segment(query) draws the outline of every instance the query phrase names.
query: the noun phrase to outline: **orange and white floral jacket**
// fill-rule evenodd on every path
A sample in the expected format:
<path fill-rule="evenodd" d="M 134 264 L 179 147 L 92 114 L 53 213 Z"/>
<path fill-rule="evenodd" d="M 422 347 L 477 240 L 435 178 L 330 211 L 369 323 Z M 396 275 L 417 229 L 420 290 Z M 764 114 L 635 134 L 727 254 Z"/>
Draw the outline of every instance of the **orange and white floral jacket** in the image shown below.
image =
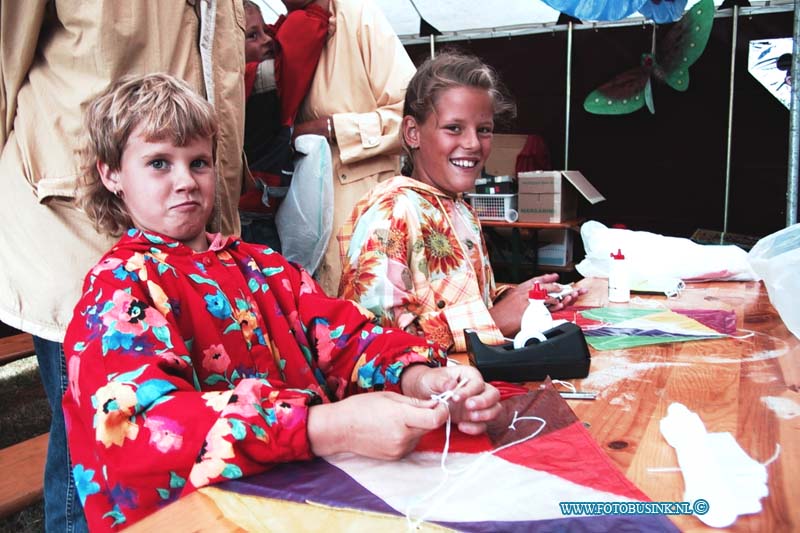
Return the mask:
<path fill-rule="evenodd" d="M 356 301 L 378 316 L 382 325 L 398 327 L 415 334 L 422 335 L 455 351 L 466 351 L 463 329 L 473 328 L 485 343 L 500 344 L 504 338 L 488 312 L 498 293 L 478 219 L 471 208 L 461 197 L 453 198 L 436 188 L 404 176 L 397 176 L 380 184 L 356 204 L 350 217 L 339 233 L 340 249 L 343 270 L 339 293 L 340 297 Z"/>

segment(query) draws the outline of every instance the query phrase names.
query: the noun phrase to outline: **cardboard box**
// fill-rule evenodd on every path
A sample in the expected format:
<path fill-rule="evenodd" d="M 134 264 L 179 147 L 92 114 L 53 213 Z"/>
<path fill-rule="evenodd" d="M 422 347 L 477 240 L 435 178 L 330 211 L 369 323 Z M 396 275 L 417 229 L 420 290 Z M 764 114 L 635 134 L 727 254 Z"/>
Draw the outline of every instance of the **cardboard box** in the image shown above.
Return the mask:
<path fill-rule="evenodd" d="M 516 159 L 525 144 L 527 139 L 527 135 L 503 134 L 494 134 L 492 141 L 492 151 L 485 165 L 485 171 L 489 174 L 495 176 L 501 176 L 505 175 L 512 176 L 516 175 Z"/>
<path fill-rule="evenodd" d="M 523 172 L 518 175 L 518 189 L 519 193 L 518 208 L 520 222 L 538 222 L 559 223 L 575 218 L 577 214 L 578 195 L 582 196 L 593 205 L 605 199 L 599 192 L 579 171 L 536 171 L 534 172 Z"/>
<path fill-rule="evenodd" d="M 563 267 L 569 265 L 573 259 L 573 231 L 568 229 L 561 230 L 540 230 L 538 233 L 539 245 L 537 251 L 537 265 L 542 266 L 556 266 Z"/>

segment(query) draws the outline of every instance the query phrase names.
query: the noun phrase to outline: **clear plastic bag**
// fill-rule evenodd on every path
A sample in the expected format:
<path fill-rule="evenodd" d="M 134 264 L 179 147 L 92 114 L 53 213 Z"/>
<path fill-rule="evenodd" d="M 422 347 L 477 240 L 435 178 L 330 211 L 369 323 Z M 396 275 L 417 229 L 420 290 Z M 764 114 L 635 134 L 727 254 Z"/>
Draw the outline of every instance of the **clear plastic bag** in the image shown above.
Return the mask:
<path fill-rule="evenodd" d="M 771 303 L 775 307 L 784 323 L 795 336 L 800 340 L 800 306 L 798 302 L 800 298 L 800 224 L 795 224 L 763 238 L 752 248 L 749 254 L 749 261 L 754 271 L 762 277 L 767 289 Z"/>
<path fill-rule="evenodd" d="M 280 206 L 276 215 L 276 223 L 281 243 L 283 255 L 289 260 L 301 264 L 311 275 L 317 269 L 326 250 L 332 230 L 333 208 L 333 192 L 331 151 L 326 139 L 318 135 L 300 135 L 295 140 L 295 148 L 298 154 L 294 162 L 295 168 L 289 191 Z"/>

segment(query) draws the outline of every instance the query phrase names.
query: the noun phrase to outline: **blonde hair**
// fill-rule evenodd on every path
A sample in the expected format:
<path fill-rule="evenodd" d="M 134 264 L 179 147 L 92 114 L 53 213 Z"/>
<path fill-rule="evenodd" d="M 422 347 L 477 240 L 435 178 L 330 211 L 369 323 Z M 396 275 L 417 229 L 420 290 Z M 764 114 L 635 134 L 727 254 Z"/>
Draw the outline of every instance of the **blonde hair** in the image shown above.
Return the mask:
<path fill-rule="evenodd" d="M 454 51 L 445 51 L 438 54 L 435 58 L 426 60 L 418 69 L 410 81 L 406 91 L 403 114 L 414 118 L 419 124 L 423 123 L 434 110 L 440 96 L 446 90 L 457 87 L 469 87 L 483 89 L 489 93 L 493 104 L 494 118 L 498 120 L 507 120 L 516 116 L 516 106 L 508 96 L 507 92 L 495 70 L 475 56 L 465 54 Z M 410 167 L 413 163 L 412 152 L 403 139 L 406 163 L 403 174 L 410 172 Z"/>
<path fill-rule="evenodd" d="M 102 182 L 97 167 L 98 162 L 106 164 L 111 171 L 120 171 L 123 153 L 130 135 L 138 128 L 141 136 L 149 142 L 169 140 L 177 146 L 185 146 L 198 137 L 211 138 L 214 161 L 215 161 L 219 125 L 212 105 L 196 93 L 184 81 L 164 73 L 139 76 L 126 76 L 113 83 L 90 102 L 84 116 L 85 140 L 82 152 L 82 176 L 77 196 L 79 205 L 86 213 L 99 232 L 118 237 L 133 224 L 122 200 L 107 189 Z"/>

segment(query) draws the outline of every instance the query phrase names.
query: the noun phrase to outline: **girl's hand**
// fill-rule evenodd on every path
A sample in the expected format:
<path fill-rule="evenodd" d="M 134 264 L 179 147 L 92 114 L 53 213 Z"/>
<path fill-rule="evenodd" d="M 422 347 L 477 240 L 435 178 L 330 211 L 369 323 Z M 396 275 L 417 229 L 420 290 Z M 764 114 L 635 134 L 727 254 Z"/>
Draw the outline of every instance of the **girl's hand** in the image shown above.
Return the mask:
<path fill-rule="evenodd" d="M 429 398 L 433 395 L 437 395 L 454 389 L 454 395 L 448 400 L 449 410 L 453 421 L 461 432 L 474 435 L 485 432 L 488 424 L 501 413 L 500 395 L 496 388 L 490 384 L 485 383 L 479 371 L 474 367 L 462 365 L 433 368 L 422 365 L 412 365 L 403 371 L 401 382 L 404 394 L 418 398 Z"/>
<path fill-rule="evenodd" d="M 421 437 L 430 430 L 440 427 L 447 419 L 447 409 L 433 400 L 422 400 L 390 392 L 375 392 L 354 395 L 337 402 L 313 406 L 309 410 L 307 430 L 312 452 L 319 457 L 342 452 L 349 452 L 368 457 L 385 460 L 395 460 L 401 458 L 412 451 Z"/>
<path fill-rule="evenodd" d="M 535 283 L 539 283 L 540 287 L 549 292 L 560 292 L 560 287 L 557 283 L 558 274 L 550 273 L 532 278 L 504 292 L 489 311 L 497 325 L 505 337 L 512 337 L 519 332 L 522 315 L 528 306 L 528 292 L 533 288 Z M 579 297 L 588 291 L 582 288 L 576 288 L 571 293 L 560 298 L 549 297 L 545 302 L 549 311 L 555 312 L 575 303 Z"/>

